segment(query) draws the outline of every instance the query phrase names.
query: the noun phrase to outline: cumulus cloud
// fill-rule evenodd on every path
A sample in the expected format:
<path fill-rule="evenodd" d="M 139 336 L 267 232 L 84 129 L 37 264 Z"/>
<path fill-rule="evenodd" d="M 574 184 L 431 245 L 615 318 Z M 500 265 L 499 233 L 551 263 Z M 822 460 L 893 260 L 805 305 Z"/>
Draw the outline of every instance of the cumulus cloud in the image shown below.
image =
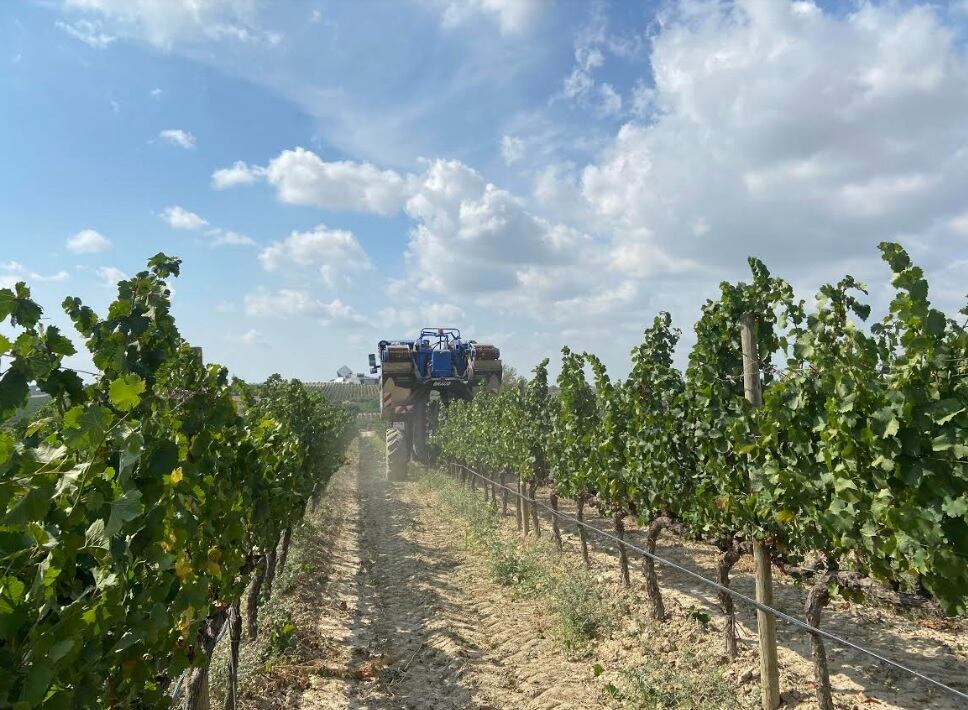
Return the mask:
<path fill-rule="evenodd" d="M 640 92 L 656 110 L 653 122 L 630 122 L 620 129 L 601 160 L 585 167 L 579 175 L 580 191 L 602 228 L 619 236 L 615 249 L 616 263 L 637 276 L 695 261 L 713 265 L 738 262 L 753 252 L 778 265 L 863 256 L 874 258 L 876 241 L 927 232 L 938 219 L 958 219 L 968 187 L 968 61 L 953 35 L 928 6 L 862 5 L 847 15 L 828 15 L 811 2 L 722 3 L 703 3 L 704 12 L 668 11 L 652 47 L 654 90 Z M 664 265 L 646 245 L 661 244 L 671 261 Z"/>
<path fill-rule="evenodd" d="M 327 162 L 311 151 L 298 147 L 291 150 L 285 150 L 265 167 L 250 166 L 240 160 L 229 168 L 216 170 L 212 176 L 212 187 L 220 189 L 247 184 L 263 179 L 276 188 L 278 198 L 285 203 L 311 205 L 327 209 L 367 212 L 388 215 L 400 211 L 407 196 L 406 180 L 395 171 L 379 169 L 371 164 L 348 161 Z"/>
<path fill-rule="evenodd" d="M 212 176 L 212 184 L 213 188 L 219 190 L 242 185 L 251 184 L 264 175 L 265 169 L 255 166 L 250 166 L 242 161 L 236 161 L 231 167 L 216 170 Z"/>
<path fill-rule="evenodd" d="M 238 337 L 239 342 L 245 345 L 251 346 L 256 345 L 265 345 L 266 342 L 261 332 L 255 329 L 249 329 Z"/>
<path fill-rule="evenodd" d="M 611 256 L 603 240 L 567 225 L 550 221 L 530 212 L 520 199 L 490 183 L 471 168 L 457 160 L 428 160 L 422 173 L 403 175 L 371 166 L 339 173 L 346 183 L 337 187 L 333 167 L 308 150 L 285 151 L 264 169 L 266 180 L 275 186 L 280 201 L 345 209 L 364 209 L 377 214 L 391 213 L 391 207 L 406 214 L 414 221 L 405 255 L 412 275 L 395 287 L 396 297 L 404 297 L 399 306 L 411 310 L 417 305 L 405 302 L 418 291 L 437 294 L 460 292 L 474 299 L 489 300 L 497 293 L 496 307 L 545 315 L 545 306 L 572 301 L 584 292 L 590 300 L 611 288 L 608 273 L 614 271 Z M 330 285 L 337 275 L 369 268 L 369 261 L 351 233 L 320 227 L 311 232 L 297 233 L 265 249 L 260 256 L 265 270 L 316 268 Z M 392 192 L 392 199 L 381 199 Z"/>
<path fill-rule="evenodd" d="M 322 208 L 368 212 L 387 215 L 399 211 L 406 196 L 406 186 L 402 176 L 391 170 L 381 170 L 370 164 L 347 161 L 325 162 L 312 152 L 301 148 L 284 151 L 265 168 L 265 178 L 276 187 L 280 201 L 297 204 L 311 204 Z"/>
<path fill-rule="evenodd" d="M 214 229 L 206 233 L 209 238 L 209 245 L 213 247 L 224 246 L 256 246 L 257 244 L 251 237 L 230 230 Z"/>
<path fill-rule="evenodd" d="M 248 236 L 237 232 L 216 227 L 211 227 L 208 221 L 195 213 L 178 206 L 168 206 L 162 212 L 159 216 L 174 229 L 198 232 L 204 231 L 204 238 L 207 245 L 211 247 L 230 246 L 256 246 L 255 240 Z"/>
<path fill-rule="evenodd" d="M 464 322 L 466 314 L 463 308 L 451 303 L 436 303 L 416 303 L 409 307 L 402 307 L 392 306 L 382 309 L 379 314 L 379 321 L 384 327 L 393 329 L 410 331 L 425 327 L 438 327 L 459 326 Z"/>
<path fill-rule="evenodd" d="M 95 230 L 91 229 L 84 229 L 67 239 L 66 246 L 69 251 L 76 254 L 80 254 L 97 253 L 105 251 L 111 247 L 110 240 Z"/>
<path fill-rule="evenodd" d="M 4 263 L 0 263 L 0 288 L 12 288 L 18 281 L 35 282 L 62 282 L 68 279 L 71 275 L 66 271 L 62 270 L 51 274 L 43 274 L 27 269 L 22 263 L 15 261 L 9 261 Z"/>
<path fill-rule="evenodd" d="M 445 0 L 443 4 L 442 23 L 445 28 L 453 28 L 472 21 L 479 16 L 489 16 L 496 19 L 503 34 L 512 34 L 524 32 L 532 27 L 540 17 L 549 3 L 545 0 Z"/>
<path fill-rule="evenodd" d="M 127 279 L 126 274 L 121 270 L 112 266 L 101 266 L 96 269 L 95 273 L 104 287 L 114 287 L 121 281 Z"/>
<path fill-rule="evenodd" d="M 159 132 L 159 137 L 168 142 L 184 149 L 193 149 L 196 144 L 196 139 L 192 134 L 181 129 L 165 129 Z"/>
<path fill-rule="evenodd" d="M 304 290 L 286 289 L 271 291 L 261 289 L 253 293 L 247 294 L 244 299 L 246 315 L 283 318 L 296 317 L 310 317 L 319 319 L 323 324 L 343 324 L 364 325 L 368 323 L 367 319 L 350 306 L 337 298 L 328 302 L 318 299 Z"/>
<path fill-rule="evenodd" d="M 279 34 L 263 30 L 257 26 L 257 4 L 251 0 L 64 0 L 64 7 L 66 15 L 81 17 L 72 26 L 84 23 L 96 26 L 99 31 L 110 31 L 112 39 L 119 36 L 141 39 L 157 46 L 167 48 L 177 43 L 194 43 L 225 40 L 244 43 L 278 44 Z"/>
<path fill-rule="evenodd" d="M 348 279 L 351 273 L 369 270 L 373 265 L 352 232 L 336 229 L 329 229 L 321 224 L 311 231 L 301 232 L 294 231 L 285 240 L 274 242 L 260 253 L 259 258 L 265 271 L 273 271 L 315 269 L 330 286 L 335 285 L 339 278 Z"/>
<path fill-rule="evenodd" d="M 164 209 L 161 214 L 161 218 L 169 224 L 172 228 L 184 230 L 198 231 L 208 226 L 208 222 L 198 215 L 179 206 L 169 206 Z"/>

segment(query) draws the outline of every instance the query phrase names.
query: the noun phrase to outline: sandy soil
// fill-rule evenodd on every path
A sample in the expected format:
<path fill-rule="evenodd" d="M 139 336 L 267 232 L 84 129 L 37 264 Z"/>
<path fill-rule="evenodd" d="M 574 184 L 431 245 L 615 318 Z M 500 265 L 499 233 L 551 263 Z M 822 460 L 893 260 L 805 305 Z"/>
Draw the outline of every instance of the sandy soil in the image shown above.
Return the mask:
<path fill-rule="evenodd" d="M 453 521 L 445 522 L 417 491 L 415 483 L 389 483 L 382 479 L 375 446 L 362 448 L 359 466 L 345 468 L 331 490 L 325 505 L 342 510 L 326 559 L 319 560 L 318 603 L 298 619 L 299 624 L 313 623 L 318 642 L 309 655 L 304 644 L 297 652 L 298 661 L 284 659 L 249 679 L 241 707 L 366 708 L 584 708 L 597 706 L 599 690 L 588 682 L 593 678 L 590 662 L 568 661 L 545 634 L 535 603 L 510 601 L 506 591 L 486 581 L 479 565 L 468 561 L 459 542 L 462 534 Z"/>
<path fill-rule="evenodd" d="M 968 625 L 964 619 L 952 620 L 836 600 L 824 610 L 821 628 L 964 691 L 968 691 Z M 967 707 L 964 703 L 936 688 L 858 652 L 826 642 L 836 707 L 857 708 L 953 709 Z M 777 632 L 781 670 L 780 689 L 784 708 L 813 708 L 813 671 L 809 636 L 799 629 L 779 623 Z M 721 634 L 723 624 L 715 592 L 675 570 L 659 567 L 659 581 L 666 607 L 673 612 L 673 627 L 661 636 L 674 638 L 677 632 L 675 618 L 686 616 L 699 607 L 713 616 L 710 626 Z M 667 532 L 661 536 L 655 553 L 714 580 L 718 551 L 709 545 L 683 540 Z M 756 685 L 759 679 L 755 610 L 736 604 L 740 635 L 740 657 L 733 665 L 738 682 Z M 592 569 L 603 584 L 618 588 L 619 577 L 616 545 L 600 538 L 592 543 Z M 774 572 L 774 604 L 789 615 L 802 619 L 805 590 L 791 579 Z M 749 596 L 755 596 L 752 559 L 744 556 L 731 571 L 731 587 Z M 645 615 L 646 605 L 636 556 L 632 554 L 633 576 L 630 615 Z M 573 525 L 562 524 L 566 553 L 580 560 L 579 538 Z M 644 533 L 631 518 L 626 519 L 627 540 L 644 548 Z M 592 515 L 586 508 L 586 522 L 611 533 L 612 521 Z M 711 660 L 718 662 L 726 649 L 719 637 L 709 650 Z M 560 500 L 561 512 L 575 516 L 574 502 Z M 550 517 L 542 512 L 542 535 L 550 538 Z M 536 499 L 548 505 L 548 490 L 540 489 Z"/>
<path fill-rule="evenodd" d="M 613 546 L 601 541 L 592 545 L 592 572 L 607 595 L 620 600 L 626 611 L 612 631 L 579 659 L 569 659 L 549 633 L 551 623 L 545 603 L 516 595 L 490 581 L 480 554 L 464 545 L 465 522 L 441 513 L 447 506 L 415 482 L 389 483 L 383 480 L 377 441 L 363 440 L 354 461 L 334 479 L 320 513 L 310 519 L 288 579 L 274 596 L 264 626 L 285 609 L 297 626 L 296 647 L 267 663 L 255 648 L 247 650 L 249 668 L 240 705 L 249 708 L 584 708 L 617 706 L 605 689 L 649 658 L 661 657 L 673 669 L 699 665 L 720 668 L 739 690 L 739 706 L 755 706 L 759 694 L 754 614 L 739 608 L 741 631 L 740 659 L 730 665 L 725 658 L 721 635 L 722 623 L 714 595 L 676 571 L 660 571 L 660 583 L 671 619 L 659 627 L 648 621 L 637 561 L 633 560 L 633 590 L 621 590 Z M 889 610 L 837 603 L 824 613 L 823 627 L 960 687 L 968 689 L 968 640 L 963 623 L 899 615 Z M 960 705 L 931 688 L 855 653 L 828 647 L 838 708 L 956 708 Z M 814 708 L 809 639 L 798 629 L 779 628 L 783 707 Z M 665 534 L 657 552 L 710 577 L 715 573 L 715 550 Z M 775 587 L 778 606 L 792 615 L 802 616 L 803 590 L 781 578 Z M 565 566 L 581 567 L 577 534 L 565 526 Z M 752 595 L 750 562 L 744 559 L 734 569 L 734 588 Z M 527 543 L 550 547 L 550 527 L 545 517 L 540 541 Z M 506 518 L 502 535 L 517 538 L 513 516 Z M 711 622 L 699 625 L 693 616 L 698 608 L 708 610 Z M 641 542 L 642 534 L 629 520 L 629 540 Z M 698 660 L 680 652 L 686 646 L 700 649 Z M 590 517 L 593 524 L 608 530 L 612 522 Z M 563 512 L 574 513 L 574 506 L 562 500 Z"/>

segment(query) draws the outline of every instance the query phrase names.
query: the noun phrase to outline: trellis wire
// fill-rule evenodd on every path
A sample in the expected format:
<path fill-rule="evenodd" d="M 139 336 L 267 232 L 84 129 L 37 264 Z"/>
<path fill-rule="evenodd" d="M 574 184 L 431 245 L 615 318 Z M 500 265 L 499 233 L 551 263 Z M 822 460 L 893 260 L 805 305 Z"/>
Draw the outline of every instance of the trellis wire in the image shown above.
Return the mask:
<path fill-rule="evenodd" d="M 676 570 L 707 586 L 724 593 L 750 606 L 770 614 L 786 623 L 866 655 L 935 686 L 960 699 L 968 701 L 968 694 L 884 656 L 872 650 L 802 621 L 777 609 L 761 603 L 750 597 L 718 583 L 676 563 L 623 540 L 607 532 L 554 509 L 535 499 L 528 499 L 530 503 L 536 505 L 557 517 L 594 532 L 660 564 Z M 526 498 L 514 490 L 497 482 L 462 464 L 454 464 L 484 481 L 491 483 L 521 498 Z"/>

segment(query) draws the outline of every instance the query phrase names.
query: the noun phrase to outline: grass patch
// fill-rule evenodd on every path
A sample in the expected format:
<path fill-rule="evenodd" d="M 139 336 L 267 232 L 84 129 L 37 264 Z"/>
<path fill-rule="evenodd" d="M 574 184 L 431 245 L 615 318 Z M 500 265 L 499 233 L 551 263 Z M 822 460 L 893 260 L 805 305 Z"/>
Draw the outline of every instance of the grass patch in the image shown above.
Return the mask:
<path fill-rule="evenodd" d="M 555 584 L 550 587 L 548 593 L 550 604 L 558 620 L 556 634 L 560 642 L 568 651 L 575 652 L 585 650 L 593 639 L 600 637 L 609 631 L 614 620 L 614 611 L 604 598 L 593 579 L 585 571 L 580 573 L 559 576 Z"/>
<path fill-rule="evenodd" d="M 507 543 L 499 539 L 494 539 L 488 547 L 488 568 L 491 579 L 502 586 L 515 588 L 522 591 L 533 592 L 539 589 L 542 578 L 546 576 L 546 572 L 534 550 Z"/>
<path fill-rule="evenodd" d="M 758 707 L 740 692 L 732 679 L 726 677 L 724 667 L 709 663 L 709 657 L 694 644 L 682 639 L 673 658 L 663 654 L 649 654 L 642 665 L 636 668 L 622 671 L 621 678 L 616 684 L 608 684 L 605 689 L 606 694 L 626 708 L 657 710 L 695 710 L 753 708 Z"/>
<path fill-rule="evenodd" d="M 486 553 L 486 568 L 491 580 L 511 590 L 512 594 L 539 597 L 544 601 L 555 618 L 553 635 L 568 653 L 585 653 L 594 640 L 603 637 L 612 627 L 616 613 L 615 605 L 607 600 L 592 577 L 584 571 L 577 572 L 564 567 L 560 557 L 547 541 L 523 541 L 516 536 L 506 536 L 502 530 L 501 519 L 495 503 L 485 503 L 480 492 L 473 492 L 438 471 L 424 470 L 419 480 L 425 494 L 434 493 L 452 513 L 463 519 L 467 526 L 466 541 L 469 546 Z"/>

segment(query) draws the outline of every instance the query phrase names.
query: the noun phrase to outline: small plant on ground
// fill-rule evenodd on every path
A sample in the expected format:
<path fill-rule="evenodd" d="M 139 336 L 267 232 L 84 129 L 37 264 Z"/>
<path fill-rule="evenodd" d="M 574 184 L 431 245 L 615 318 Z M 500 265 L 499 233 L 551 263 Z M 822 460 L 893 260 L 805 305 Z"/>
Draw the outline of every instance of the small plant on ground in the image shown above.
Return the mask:
<path fill-rule="evenodd" d="M 723 667 L 709 663 L 708 656 L 703 656 L 693 644 L 684 642 L 678 648 L 674 659 L 662 654 L 647 655 L 643 664 L 637 668 L 623 671 L 621 680 L 616 684 L 608 684 L 604 690 L 611 698 L 620 702 L 622 707 L 655 710 L 719 710 L 756 707 L 755 701 L 745 698 L 730 679 L 725 675 Z"/>
<path fill-rule="evenodd" d="M 287 651 L 292 645 L 292 641 L 296 628 L 292 620 L 291 615 L 287 613 L 283 616 L 273 620 L 267 651 L 270 658 L 277 658 Z"/>
<path fill-rule="evenodd" d="M 498 539 L 492 541 L 489 547 L 488 566 L 492 580 L 503 586 L 514 587 L 521 590 L 533 592 L 538 588 L 542 572 L 541 565 L 535 553 L 528 549 L 521 549 L 518 545 L 506 543 Z"/>
<path fill-rule="evenodd" d="M 549 589 L 550 599 L 554 611 L 558 618 L 557 630 L 560 642 L 568 650 L 573 652 L 585 649 L 590 641 L 606 633 L 611 626 L 613 619 L 613 611 L 602 596 L 593 579 L 586 573 L 571 575 L 561 575 Z"/>

